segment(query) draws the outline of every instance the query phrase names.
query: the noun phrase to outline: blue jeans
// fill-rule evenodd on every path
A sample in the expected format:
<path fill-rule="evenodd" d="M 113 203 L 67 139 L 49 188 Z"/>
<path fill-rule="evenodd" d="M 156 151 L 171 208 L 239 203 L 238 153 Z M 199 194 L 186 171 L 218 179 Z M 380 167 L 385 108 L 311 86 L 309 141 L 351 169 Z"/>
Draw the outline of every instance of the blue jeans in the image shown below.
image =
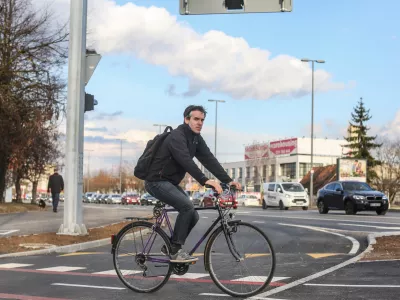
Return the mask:
<path fill-rule="evenodd" d="M 58 193 L 52 193 L 52 199 L 53 211 L 56 211 L 58 206 L 59 200 L 59 198 L 60 194 Z"/>
<path fill-rule="evenodd" d="M 193 228 L 197 223 L 199 219 L 199 216 L 188 196 L 181 187 L 166 181 L 151 182 L 145 181 L 145 188 L 147 192 L 157 199 L 175 208 L 179 212 L 176 221 L 174 228 L 174 232 L 171 241 L 173 244 L 184 245 L 187 237 Z"/>

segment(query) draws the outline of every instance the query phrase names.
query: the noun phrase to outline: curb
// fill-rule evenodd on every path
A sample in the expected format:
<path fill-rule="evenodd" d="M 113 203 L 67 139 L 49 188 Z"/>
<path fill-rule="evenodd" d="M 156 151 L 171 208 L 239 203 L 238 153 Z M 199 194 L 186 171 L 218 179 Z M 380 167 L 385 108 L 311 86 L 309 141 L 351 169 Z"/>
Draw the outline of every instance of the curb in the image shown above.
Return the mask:
<path fill-rule="evenodd" d="M 400 231 L 394 231 L 392 232 L 382 232 L 369 234 L 367 237 L 368 242 L 368 246 L 366 250 L 362 253 L 362 255 L 359 260 L 363 258 L 365 255 L 370 253 L 373 249 L 373 245 L 377 244 L 376 243 L 376 239 L 377 237 L 390 236 L 398 236 L 400 235 Z M 378 260 L 377 260 L 375 261 L 380 261 Z"/>
<path fill-rule="evenodd" d="M 103 239 L 87 242 L 75 244 L 67 245 L 45 249 L 21 252 L 12 253 L 0 255 L 0 259 L 2 258 L 17 257 L 35 255 L 47 254 L 56 253 L 69 253 L 96 247 L 103 246 L 109 244 L 110 244 L 111 247 L 110 238 L 107 238 Z"/>

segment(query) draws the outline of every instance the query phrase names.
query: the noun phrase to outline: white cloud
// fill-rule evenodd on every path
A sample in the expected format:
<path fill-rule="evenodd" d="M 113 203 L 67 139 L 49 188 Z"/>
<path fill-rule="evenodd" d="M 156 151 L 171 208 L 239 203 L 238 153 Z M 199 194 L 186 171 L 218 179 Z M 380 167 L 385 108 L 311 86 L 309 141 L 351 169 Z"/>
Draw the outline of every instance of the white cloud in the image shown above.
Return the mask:
<path fill-rule="evenodd" d="M 257 48 L 251 48 L 244 38 L 230 36 L 220 31 L 212 30 L 202 34 L 198 33 L 186 23 L 180 22 L 165 9 L 152 6 L 148 8 L 138 6 L 132 3 L 120 5 L 108 0 L 90 0 L 89 4 L 88 29 L 88 45 L 93 45 L 98 52 L 104 55 L 111 54 L 130 54 L 152 64 L 165 67 L 172 76 L 188 78 L 189 84 L 188 91 L 182 91 L 178 94 L 194 95 L 203 90 L 227 94 L 236 99 L 258 99 L 263 100 L 278 96 L 291 97 L 301 96 L 311 91 L 311 69 L 309 64 L 303 63 L 297 58 L 283 54 L 273 57 L 269 51 Z M 317 90 L 323 91 L 345 88 L 345 84 L 333 82 L 331 74 L 319 68 L 315 73 L 315 85 Z M 58 17 L 67 19 L 69 11 L 69 0 L 34 0 L 37 5 L 50 2 Z"/>
<path fill-rule="evenodd" d="M 380 134 L 389 138 L 393 139 L 397 139 L 400 137 L 400 110 L 398 110 L 395 116 L 395 118 L 386 125 L 380 130 Z"/>

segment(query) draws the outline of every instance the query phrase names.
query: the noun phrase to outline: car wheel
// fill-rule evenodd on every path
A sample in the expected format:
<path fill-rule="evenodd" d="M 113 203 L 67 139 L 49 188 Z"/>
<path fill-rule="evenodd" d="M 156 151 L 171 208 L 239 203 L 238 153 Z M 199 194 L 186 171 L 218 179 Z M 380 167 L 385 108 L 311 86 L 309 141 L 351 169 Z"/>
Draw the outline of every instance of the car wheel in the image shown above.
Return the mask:
<path fill-rule="evenodd" d="M 305 211 L 309 209 L 307 208 L 309 207 L 305 206 L 301 208 Z"/>
<path fill-rule="evenodd" d="M 387 210 L 383 210 L 380 209 L 376 210 L 376 213 L 379 215 L 385 215 L 387 212 Z"/>
<path fill-rule="evenodd" d="M 352 215 L 356 214 L 356 210 L 353 203 L 351 201 L 347 201 L 345 205 L 345 213 L 348 215 Z"/>
<path fill-rule="evenodd" d="M 279 205 L 280 210 L 284 210 L 285 209 L 284 205 L 282 201 L 281 202 L 280 200 Z"/>
<path fill-rule="evenodd" d="M 318 203 L 318 210 L 320 214 L 327 214 L 329 210 L 326 206 L 323 200 L 320 200 Z"/>

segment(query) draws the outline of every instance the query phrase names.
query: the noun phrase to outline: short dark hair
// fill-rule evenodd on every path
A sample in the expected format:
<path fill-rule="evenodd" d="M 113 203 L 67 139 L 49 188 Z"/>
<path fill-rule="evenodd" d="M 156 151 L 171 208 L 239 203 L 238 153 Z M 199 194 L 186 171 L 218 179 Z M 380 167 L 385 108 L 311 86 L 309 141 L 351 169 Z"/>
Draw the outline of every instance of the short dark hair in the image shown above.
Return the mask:
<path fill-rule="evenodd" d="M 195 105 L 189 105 L 185 110 L 183 114 L 184 118 L 190 118 L 190 113 L 193 111 L 199 111 L 203 113 L 206 118 L 207 111 L 203 106 Z"/>

